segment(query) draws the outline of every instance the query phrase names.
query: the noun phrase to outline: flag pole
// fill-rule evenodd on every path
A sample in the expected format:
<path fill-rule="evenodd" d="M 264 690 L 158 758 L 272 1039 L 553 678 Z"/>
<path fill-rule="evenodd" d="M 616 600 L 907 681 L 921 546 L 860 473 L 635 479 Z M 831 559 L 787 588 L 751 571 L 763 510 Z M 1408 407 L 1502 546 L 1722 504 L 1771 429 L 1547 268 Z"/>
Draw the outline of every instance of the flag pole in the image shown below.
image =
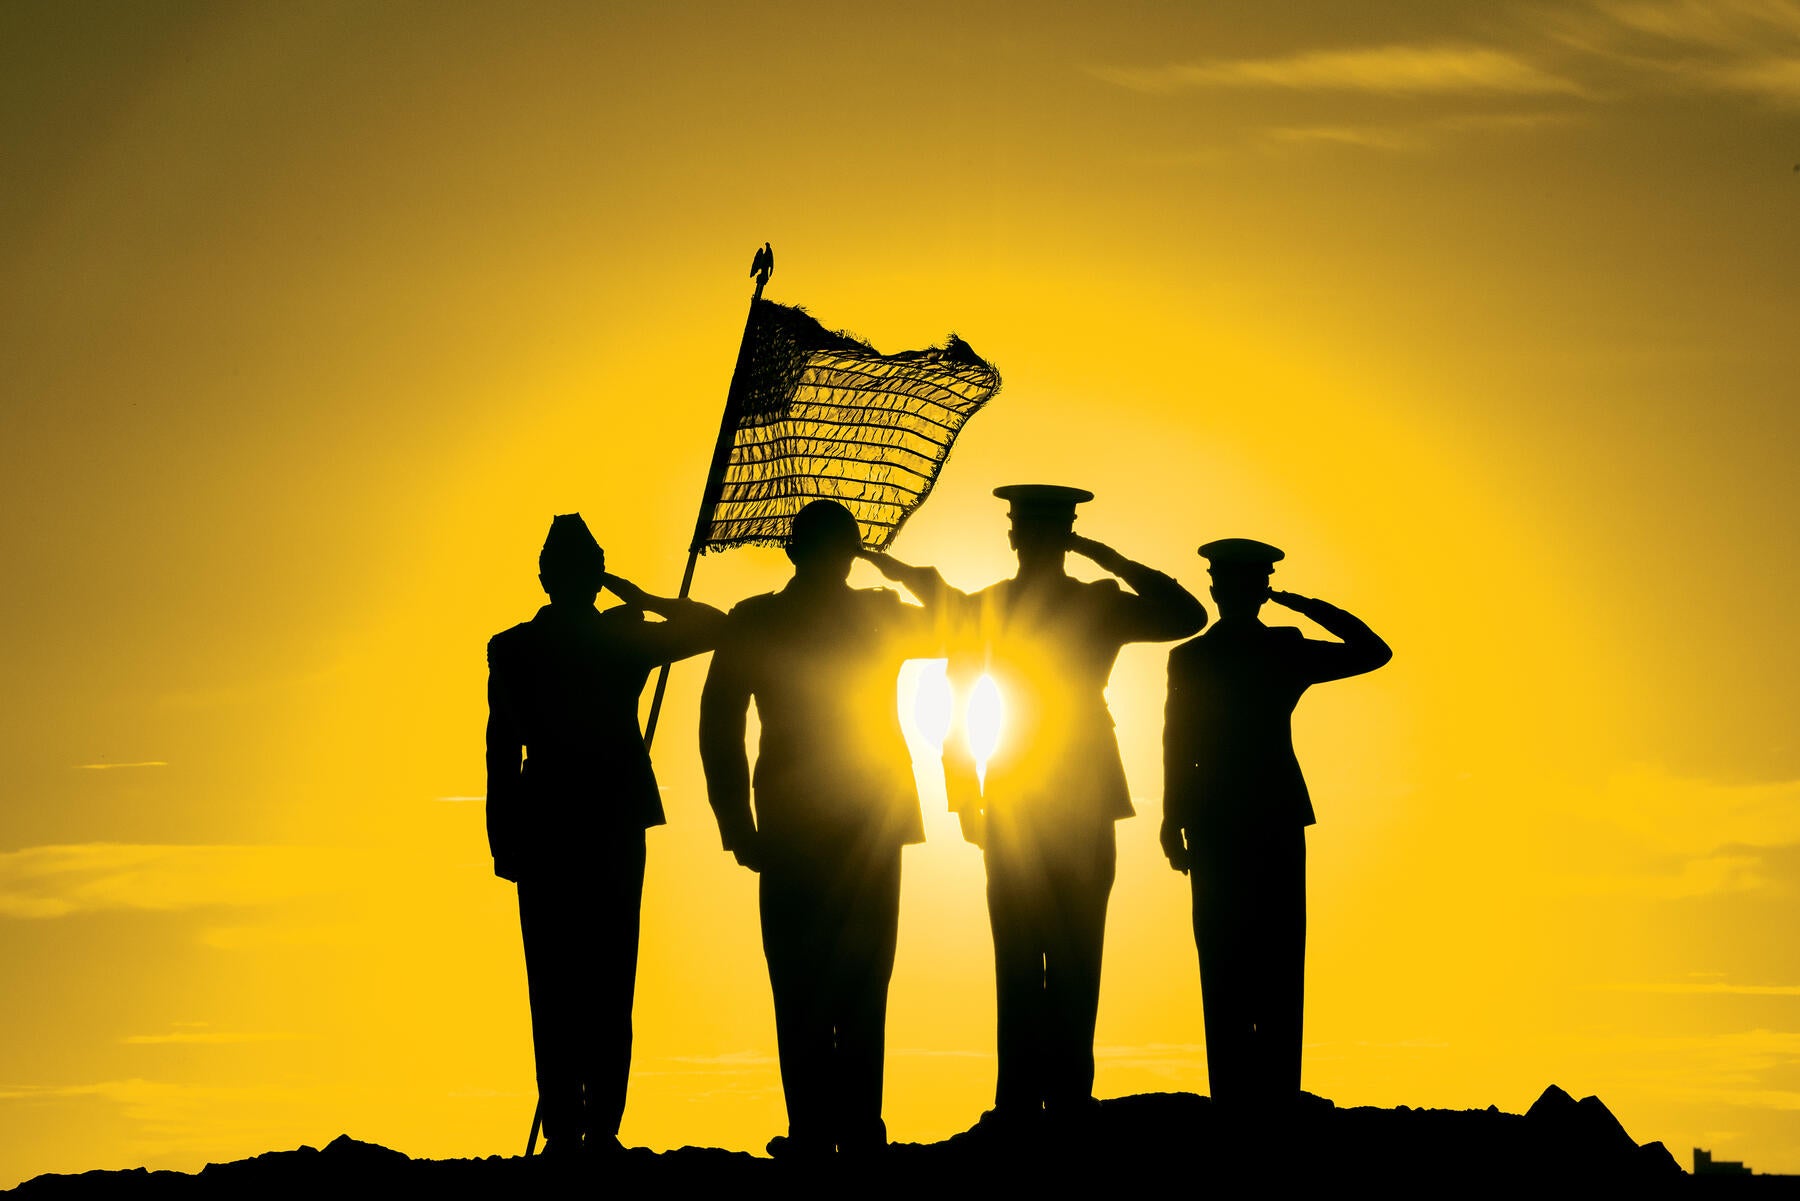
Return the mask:
<path fill-rule="evenodd" d="M 756 306 L 773 271 L 773 255 L 766 241 L 764 246 L 755 256 L 752 267 L 755 285 L 710 465 L 678 594 L 680 600 L 688 597 L 708 524 L 722 493 L 725 469 L 728 464 L 736 426 L 735 385 L 744 369 Z M 660 667 L 644 731 L 644 740 L 647 750 L 653 742 L 665 693 L 671 665 L 666 663 Z"/>

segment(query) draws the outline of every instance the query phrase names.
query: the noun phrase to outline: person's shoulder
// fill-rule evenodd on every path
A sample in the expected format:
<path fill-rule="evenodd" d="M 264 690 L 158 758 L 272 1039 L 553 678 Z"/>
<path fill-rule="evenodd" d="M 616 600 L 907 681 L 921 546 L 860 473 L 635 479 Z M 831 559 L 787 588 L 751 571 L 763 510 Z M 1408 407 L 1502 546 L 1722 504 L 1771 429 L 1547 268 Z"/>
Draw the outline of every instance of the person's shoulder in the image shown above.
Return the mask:
<path fill-rule="evenodd" d="M 970 600 L 976 601 L 987 600 L 1003 597 L 1009 593 L 1016 584 L 1016 578 L 1006 578 L 968 594 Z"/>
<path fill-rule="evenodd" d="M 733 622 L 746 621 L 755 621 L 777 613 L 783 606 L 784 595 L 780 592 L 769 592 L 748 597 L 735 604 L 728 612 L 728 616 Z"/>
<path fill-rule="evenodd" d="M 1210 671 L 1221 655 L 1230 653 L 1227 648 L 1230 639 L 1216 635 L 1216 626 L 1177 645 L 1170 651 L 1168 660 L 1169 670 L 1173 673 Z"/>
<path fill-rule="evenodd" d="M 1284 626 L 1267 627 L 1270 639 L 1284 644 L 1297 644 L 1305 641 L 1304 633 L 1298 627 Z"/>
<path fill-rule="evenodd" d="M 1111 605 L 1124 598 L 1136 600 L 1136 593 L 1126 593 L 1121 587 L 1118 581 L 1110 577 L 1091 581 L 1078 581 L 1079 592 L 1089 603 L 1097 605 Z"/>
<path fill-rule="evenodd" d="M 1169 651 L 1169 661 L 1172 667 L 1192 662 L 1204 657 L 1207 653 L 1210 645 L 1207 640 L 1206 636 L 1202 634 L 1179 644 Z"/>
<path fill-rule="evenodd" d="M 521 647 L 529 643 L 533 636 L 533 624 L 526 621 L 513 626 L 492 636 L 487 643 L 488 656 L 490 663 L 504 658 Z"/>

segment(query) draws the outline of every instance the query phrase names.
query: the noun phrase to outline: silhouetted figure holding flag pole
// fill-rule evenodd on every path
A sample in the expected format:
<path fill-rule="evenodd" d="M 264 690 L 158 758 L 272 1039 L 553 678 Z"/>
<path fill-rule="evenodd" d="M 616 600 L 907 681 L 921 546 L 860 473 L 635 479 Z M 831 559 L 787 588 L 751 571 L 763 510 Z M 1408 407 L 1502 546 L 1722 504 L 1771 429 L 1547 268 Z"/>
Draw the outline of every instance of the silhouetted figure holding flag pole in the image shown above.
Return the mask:
<path fill-rule="evenodd" d="M 1194 926 L 1201 971 L 1209 1078 L 1213 1099 L 1244 1113 L 1293 1103 L 1300 1093 L 1305 935 L 1305 828 L 1316 819 L 1291 740 L 1291 714 L 1309 685 L 1370 672 L 1388 662 L 1393 652 L 1363 621 L 1325 602 L 1269 589 L 1270 576 L 1283 551 L 1252 539 L 1223 539 L 1199 548 L 1209 562 L 1220 619 L 1209 632 L 1177 648 L 1170 654 L 1165 732 L 1165 812 L 1160 839 L 1173 868 L 1192 873 Z M 1267 599 L 1307 616 L 1342 642 L 1305 639 L 1297 628 L 1264 626 L 1257 615 Z"/>
<path fill-rule="evenodd" d="M 967 839 L 984 846 L 996 972 L 998 1074 L 994 1109 L 981 1125 L 1002 1136 L 1028 1132 L 1041 1116 L 1079 1121 L 1093 1104 L 1093 1047 L 1107 906 L 1115 872 L 1115 821 L 1134 814 L 1104 692 L 1115 659 L 1126 642 L 1184 638 L 1205 624 L 1206 610 L 1176 580 L 1072 531 L 1076 505 L 1093 498 L 1086 490 L 1044 485 L 1017 485 L 994 490 L 1010 503 L 1011 541 L 1020 561 L 1017 575 L 967 599 L 962 607 L 975 624 L 974 637 L 952 660 L 951 671 L 963 689 L 983 671 L 996 683 L 1004 714 L 999 742 L 979 789 L 958 778 L 952 753 L 947 781 Z M 1067 575 L 1064 561 L 1071 550 L 1125 581 L 1081 582 Z"/>
<path fill-rule="evenodd" d="M 781 591 L 747 599 L 732 610 L 702 694 L 699 738 L 709 795 L 726 849 L 759 874 L 762 936 L 773 996 L 782 1083 L 789 1117 L 789 1134 L 770 1141 L 771 1155 L 805 1158 L 873 1152 L 886 1144 L 882 1104 L 886 1003 L 896 947 L 903 845 L 924 840 L 919 801 L 895 702 L 896 676 L 904 659 L 943 654 L 942 609 L 952 594 L 934 570 L 907 567 L 884 554 L 863 551 L 857 519 L 835 500 L 809 503 L 795 518 L 788 550 L 795 576 Z M 892 591 L 852 589 L 845 579 L 859 555 L 911 588 L 927 607 L 906 606 Z M 753 791 L 745 744 L 747 709 L 754 699 L 761 727 Z"/>
<path fill-rule="evenodd" d="M 551 599 L 532 620 L 496 635 L 489 643 L 489 719 L 487 727 L 487 825 L 496 874 L 518 885 L 545 1153 L 616 1149 L 628 1082 L 646 828 L 665 821 L 649 754 L 638 724 L 638 700 L 652 668 L 711 649 L 720 633 L 725 615 L 701 602 L 657 598 L 606 572 L 603 553 L 578 513 L 556 516 L 540 556 L 540 582 Z M 626 603 L 601 613 L 594 602 L 604 587 Z M 645 610 L 665 617 L 661 622 L 645 621 Z"/>
<path fill-rule="evenodd" d="M 901 660 L 944 653 L 936 619 L 884 592 L 852 590 L 844 579 L 859 554 L 937 609 L 948 592 L 934 571 L 907 567 L 883 553 L 932 489 L 960 430 L 999 390 L 1000 373 L 953 333 L 942 346 L 884 354 L 849 334 L 828 330 L 803 310 L 762 298 L 774 264 L 767 242 L 751 262 L 755 287 L 704 485 L 681 589 L 685 596 L 701 552 L 749 544 L 784 545 L 797 570 L 787 589 L 740 604 L 709 676 L 702 707 L 702 750 L 710 795 L 728 848 L 762 874 L 761 903 L 791 1134 L 771 1143 L 771 1152 L 808 1155 L 871 1149 L 886 1142 L 880 1112 L 886 989 L 893 958 L 901 844 L 923 836 L 909 757 L 900 734 L 894 692 Z M 744 742 L 746 710 L 753 697 L 763 725 L 753 815 Z M 659 678 L 652 725 L 663 693 Z"/>

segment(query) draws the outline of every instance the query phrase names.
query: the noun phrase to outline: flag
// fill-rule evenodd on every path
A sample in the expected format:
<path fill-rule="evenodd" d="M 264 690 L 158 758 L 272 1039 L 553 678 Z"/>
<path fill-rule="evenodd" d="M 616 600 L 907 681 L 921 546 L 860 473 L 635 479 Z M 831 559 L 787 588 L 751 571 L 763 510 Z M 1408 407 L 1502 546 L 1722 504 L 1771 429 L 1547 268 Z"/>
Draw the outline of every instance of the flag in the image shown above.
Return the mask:
<path fill-rule="evenodd" d="M 749 544 L 784 544 L 798 509 L 816 499 L 831 499 L 846 505 L 860 524 L 865 548 L 886 549 L 908 517 L 928 495 L 959 431 L 1001 386 L 1000 374 L 954 334 L 943 347 L 883 355 L 852 335 L 829 331 L 803 310 L 758 298 L 754 301 L 728 396 L 724 423 L 694 540 L 695 551 Z"/>

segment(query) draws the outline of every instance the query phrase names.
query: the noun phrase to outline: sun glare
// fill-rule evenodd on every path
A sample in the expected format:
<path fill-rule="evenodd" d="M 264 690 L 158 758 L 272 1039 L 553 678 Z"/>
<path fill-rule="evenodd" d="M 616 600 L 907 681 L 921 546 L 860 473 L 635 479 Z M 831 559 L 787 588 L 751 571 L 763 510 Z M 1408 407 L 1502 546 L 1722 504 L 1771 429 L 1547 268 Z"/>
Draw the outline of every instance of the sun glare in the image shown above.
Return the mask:
<path fill-rule="evenodd" d="M 985 784 L 985 768 L 999 746 L 1004 717 L 1004 703 L 998 686 L 991 676 L 984 673 L 977 682 L 970 696 L 966 717 L 970 752 L 976 761 L 978 774 Z"/>
<path fill-rule="evenodd" d="M 953 718 L 954 694 L 947 675 L 947 661 L 942 659 L 923 661 L 916 676 L 912 712 L 914 730 L 936 750 L 941 751 L 951 728 Z"/>
<path fill-rule="evenodd" d="M 948 676 L 946 659 L 919 660 L 900 675 L 898 700 L 903 719 L 910 714 L 908 734 L 915 742 L 922 741 L 934 751 L 941 753 L 957 719 L 959 698 Z M 967 696 L 964 717 L 969 750 L 976 763 L 978 775 L 984 780 L 986 765 L 998 748 L 1004 720 L 1004 703 L 998 686 L 991 676 L 983 673 Z"/>

